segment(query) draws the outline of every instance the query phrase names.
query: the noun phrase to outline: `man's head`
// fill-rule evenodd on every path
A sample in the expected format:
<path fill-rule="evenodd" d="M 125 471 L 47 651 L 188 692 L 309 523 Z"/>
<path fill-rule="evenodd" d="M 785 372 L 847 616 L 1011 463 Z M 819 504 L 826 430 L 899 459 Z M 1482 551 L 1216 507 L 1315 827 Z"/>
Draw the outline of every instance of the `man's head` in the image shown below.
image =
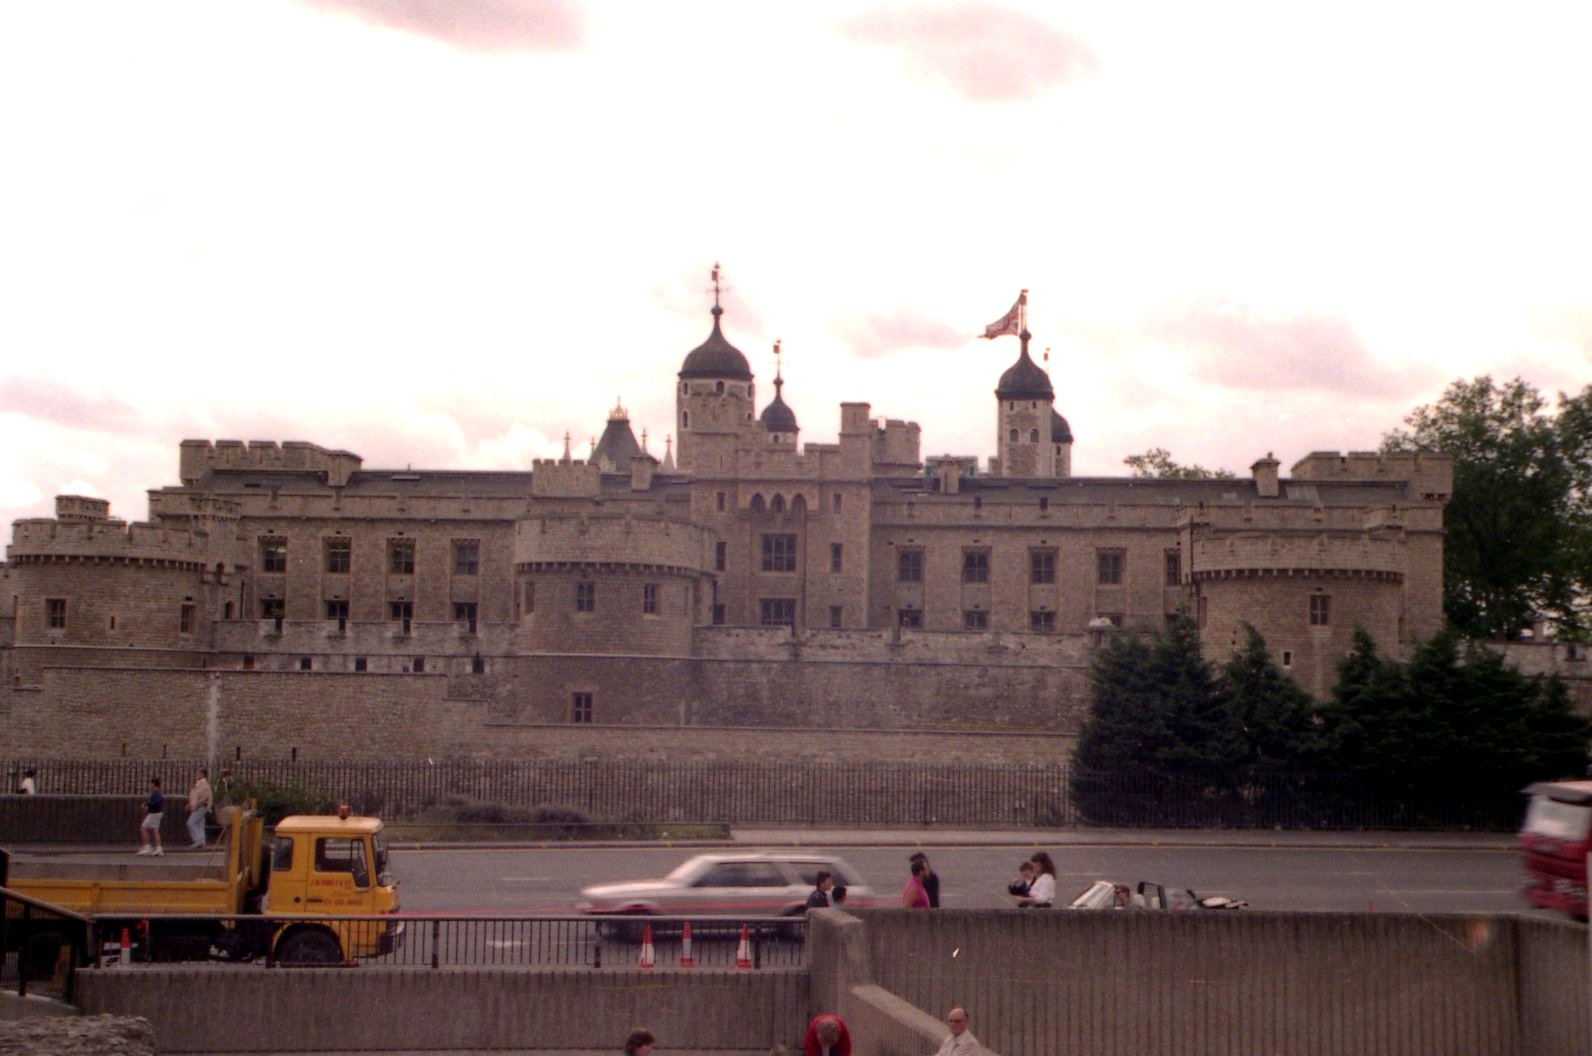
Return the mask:
<path fill-rule="evenodd" d="M 1032 877 L 1035 868 L 1032 862 L 1028 861 L 1023 861 L 1019 867 L 1019 872 L 1026 877 Z"/>
<path fill-rule="evenodd" d="M 847 896 L 847 889 L 845 885 L 835 885 L 831 891 L 831 900 L 834 905 L 840 905 L 845 903 Z"/>
<path fill-rule="evenodd" d="M 153 776 L 150 780 L 150 784 L 152 788 L 157 789 L 160 787 L 161 782 L 159 776 Z"/>
<path fill-rule="evenodd" d="M 963 1008 L 958 1007 L 951 1010 L 947 1015 L 946 1021 L 953 1036 L 959 1036 L 967 1030 L 968 1024 L 968 1015 Z"/>
<path fill-rule="evenodd" d="M 817 889 L 827 892 L 831 890 L 833 886 L 832 872 L 825 870 L 820 870 L 816 875 L 816 885 Z"/>
<path fill-rule="evenodd" d="M 208 779 L 208 769 L 204 767 L 200 767 L 198 770 L 198 778 Z"/>
<path fill-rule="evenodd" d="M 921 863 L 927 866 L 928 864 L 926 853 L 919 851 L 910 856 L 909 861 L 912 863 Z"/>
<path fill-rule="evenodd" d="M 827 1047 L 834 1047 L 839 1045 L 839 1024 L 834 1018 L 824 1018 L 819 1020 L 816 1027 L 816 1037 L 820 1044 Z"/>

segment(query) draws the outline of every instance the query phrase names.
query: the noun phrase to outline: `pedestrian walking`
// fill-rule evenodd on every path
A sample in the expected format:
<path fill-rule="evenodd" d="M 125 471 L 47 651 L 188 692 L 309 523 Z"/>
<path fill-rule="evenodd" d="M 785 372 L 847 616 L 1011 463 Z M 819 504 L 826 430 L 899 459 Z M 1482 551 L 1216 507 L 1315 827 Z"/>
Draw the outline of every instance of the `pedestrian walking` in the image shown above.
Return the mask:
<path fill-rule="evenodd" d="M 655 1038 L 651 1031 L 644 1029 L 636 1029 L 630 1034 L 624 1048 L 624 1056 L 652 1056 Z"/>
<path fill-rule="evenodd" d="M 922 877 L 922 884 L 928 899 L 929 908 L 940 908 L 940 883 L 939 878 L 930 865 L 926 854 L 920 851 L 913 854 L 910 859 L 911 863 L 921 862 L 924 867 L 924 873 Z"/>
<path fill-rule="evenodd" d="M 190 838 L 190 849 L 202 849 L 206 848 L 205 837 L 205 825 L 213 800 L 213 793 L 208 778 L 208 769 L 202 767 L 198 770 L 196 779 L 188 795 L 187 805 L 188 815 L 186 825 Z"/>
<path fill-rule="evenodd" d="M 36 794 L 35 769 L 29 768 L 24 771 L 22 780 L 19 785 L 18 789 L 18 793 L 24 795 L 31 795 Z"/>
<path fill-rule="evenodd" d="M 143 807 L 143 815 L 140 827 L 140 848 L 136 853 L 140 855 L 163 855 L 160 832 L 164 805 L 164 798 L 161 791 L 159 777 L 155 776 L 150 779 L 150 790 Z"/>

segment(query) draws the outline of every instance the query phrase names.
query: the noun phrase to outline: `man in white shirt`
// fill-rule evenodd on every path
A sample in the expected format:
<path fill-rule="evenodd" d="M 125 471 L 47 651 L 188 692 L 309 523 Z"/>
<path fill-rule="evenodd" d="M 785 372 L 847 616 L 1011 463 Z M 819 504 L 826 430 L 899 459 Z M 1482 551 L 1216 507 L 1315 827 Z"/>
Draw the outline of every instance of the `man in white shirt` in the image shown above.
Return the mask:
<path fill-rule="evenodd" d="M 976 1038 L 968 1029 L 968 1016 L 964 1008 L 954 1008 L 948 1013 L 946 1021 L 951 1032 L 934 1056 L 971 1056 L 982 1052 L 982 1047 Z"/>

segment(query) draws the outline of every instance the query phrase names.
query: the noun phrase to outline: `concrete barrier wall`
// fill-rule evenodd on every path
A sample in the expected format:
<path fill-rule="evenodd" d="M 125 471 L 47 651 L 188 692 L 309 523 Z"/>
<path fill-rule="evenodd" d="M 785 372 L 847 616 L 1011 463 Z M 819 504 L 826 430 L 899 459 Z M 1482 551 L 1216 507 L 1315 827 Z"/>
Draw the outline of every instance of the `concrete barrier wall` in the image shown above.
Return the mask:
<path fill-rule="evenodd" d="M 139 831 L 147 791 L 142 795 L 60 795 L 0 796 L 0 844 L 101 843 L 124 843 L 130 851 L 140 846 Z M 189 842 L 185 828 L 187 791 L 193 775 L 184 773 L 180 778 L 163 774 L 163 784 L 168 780 L 181 782 L 181 788 L 175 791 L 166 789 L 166 808 L 162 814 L 161 833 L 163 844 L 173 848 L 186 846 Z"/>
<path fill-rule="evenodd" d="M 606 1049 L 618 1052 L 631 1028 L 643 1026 L 654 1031 L 664 1049 L 769 1050 L 775 1044 L 798 1044 L 809 1016 L 806 971 L 695 972 L 475 969 L 274 969 L 249 965 L 198 969 L 186 967 L 89 970 L 80 974 L 80 1006 L 85 1014 L 141 1015 L 151 1019 L 161 1053 L 519 1049 Z"/>
<path fill-rule="evenodd" d="M 1075 1052 L 1130 1056 L 1269 1056 L 1298 1053 L 1326 1056 L 1475 1056 L 1588 1052 L 1586 929 L 1552 921 L 1390 914 L 989 912 L 929 913 L 883 910 L 860 913 L 867 926 L 873 981 L 916 1007 L 939 1015 L 956 1004 L 969 1008 L 973 1031 L 991 1048 L 1006 1052 Z"/>

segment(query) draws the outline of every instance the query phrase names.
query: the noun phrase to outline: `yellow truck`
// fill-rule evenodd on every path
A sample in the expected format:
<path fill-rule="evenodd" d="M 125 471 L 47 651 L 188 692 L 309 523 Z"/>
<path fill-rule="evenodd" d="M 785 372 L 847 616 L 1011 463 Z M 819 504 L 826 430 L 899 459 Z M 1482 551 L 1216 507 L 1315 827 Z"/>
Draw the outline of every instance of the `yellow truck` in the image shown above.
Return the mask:
<path fill-rule="evenodd" d="M 60 856 L 11 855 L 6 885 L 19 894 L 96 920 L 102 942 L 115 942 L 127 928 L 146 957 L 175 960 L 204 958 L 215 953 L 234 959 L 265 956 L 287 964 L 337 964 L 390 952 L 403 940 L 402 920 L 339 920 L 344 916 L 396 915 L 400 906 L 380 819 L 352 816 L 344 808 L 336 815 L 286 817 L 274 827 L 274 838 L 267 842 L 263 818 L 251 809 L 236 810 L 212 859 L 195 856 L 134 857 L 119 861 L 68 860 Z M 38 921 L 27 936 L 7 928 L 7 947 L 26 940 L 34 947 L 33 963 L 50 937 Z"/>

